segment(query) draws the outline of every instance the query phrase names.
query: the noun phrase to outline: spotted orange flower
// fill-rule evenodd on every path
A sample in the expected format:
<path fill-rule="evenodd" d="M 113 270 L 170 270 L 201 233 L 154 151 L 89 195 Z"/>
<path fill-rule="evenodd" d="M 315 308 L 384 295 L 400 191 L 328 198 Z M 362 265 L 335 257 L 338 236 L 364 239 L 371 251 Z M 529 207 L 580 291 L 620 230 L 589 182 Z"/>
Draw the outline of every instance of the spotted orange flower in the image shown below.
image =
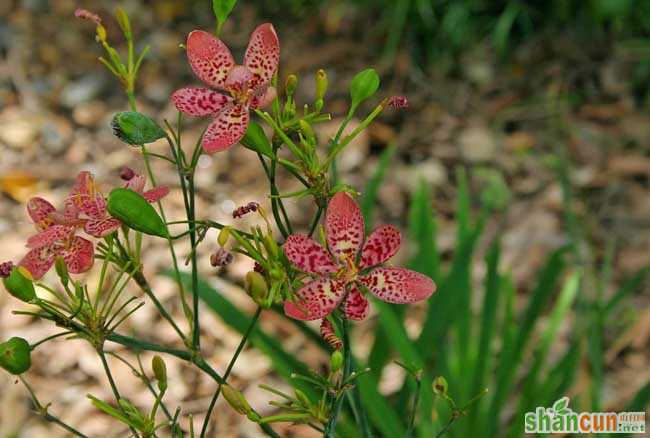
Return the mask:
<path fill-rule="evenodd" d="M 304 272 L 311 274 L 315 277 L 295 293 L 295 298 L 284 303 L 284 313 L 295 319 L 312 320 L 323 318 L 340 306 L 348 319 L 362 320 L 368 315 L 368 301 L 365 296 L 366 290 L 385 302 L 401 304 L 417 302 L 428 298 L 435 290 L 436 286 L 430 278 L 407 268 L 381 266 L 399 250 L 402 235 L 391 225 L 378 226 L 364 241 L 364 221 L 359 207 L 351 197 L 344 193 L 337 193 L 330 201 L 326 211 L 325 227 L 328 250 L 306 235 L 290 235 L 284 245 L 284 252 L 291 263 Z"/>
<path fill-rule="evenodd" d="M 202 147 L 208 153 L 214 153 L 228 149 L 242 138 L 249 124 L 249 110 L 264 107 L 276 98 L 276 89 L 269 84 L 278 67 L 280 50 L 278 38 L 272 24 L 266 23 L 257 27 L 251 36 L 244 58 L 244 65 L 236 65 L 232 55 L 227 46 L 212 34 L 201 30 L 194 30 L 188 35 L 186 47 L 189 63 L 196 76 L 211 88 L 185 87 L 173 93 L 172 100 L 179 111 L 190 116 L 212 116 L 213 118 L 202 139 Z"/>

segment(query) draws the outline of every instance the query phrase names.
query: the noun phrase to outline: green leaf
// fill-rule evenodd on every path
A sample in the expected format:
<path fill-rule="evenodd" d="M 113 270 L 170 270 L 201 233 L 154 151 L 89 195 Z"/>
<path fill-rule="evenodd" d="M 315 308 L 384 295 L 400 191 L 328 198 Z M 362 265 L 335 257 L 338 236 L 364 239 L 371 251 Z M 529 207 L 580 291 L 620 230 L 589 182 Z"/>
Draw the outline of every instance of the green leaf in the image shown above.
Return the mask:
<path fill-rule="evenodd" d="M 128 111 L 115 114 L 112 120 L 111 124 L 114 134 L 124 142 L 133 145 L 141 145 L 151 143 L 166 136 L 165 132 L 154 120 L 147 116 L 138 112 L 132 111 Z"/>
<path fill-rule="evenodd" d="M 16 375 L 22 374 L 31 367 L 31 348 L 29 343 L 25 339 L 18 337 L 13 337 L 0 345 L 0 366 L 10 373 Z"/>
<path fill-rule="evenodd" d="M 124 188 L 115 188 L 109 195 L 107 205 L 108 212 L 114 217 L 130 228 L 151 235 L 163 237 L 167 237 L 167 227 L 157 212 L 143 196 L 132 190 Z"/>
<path fill-rule="evenodd" d="M 352 111 L 354 111 L 361 103 L 375 94 L 378 89 L 380 84 L 380 80 L 378 75 L 374 69 L 370 68 L 364 70 L 359 73 L 352 79 L 350 87 L 351 103 Z"/>
<path fill-rule="evenodd" d="M 568 397 L 562 397 L 562 398 L 556 401 L 552 406 L 554 411 L 558 412 L 564 410 L 568 405 L 569 400 Z"/>
<path fill-rule="evenodd" d="M 271 158 L 274 158 L 272 147 L 264 131 L 260 125 L 254 121 L 250 121 L 246 132 L 244 136 L 240 141 L 240 143 L 249 149 Z"/>
<path fill-rule="evenodd" d="M 217 30 L 218 28 L 218 33 L 228 17 L 232 11 L 238 0 L 212 0 L 212 8 L 218 23 Z"/>

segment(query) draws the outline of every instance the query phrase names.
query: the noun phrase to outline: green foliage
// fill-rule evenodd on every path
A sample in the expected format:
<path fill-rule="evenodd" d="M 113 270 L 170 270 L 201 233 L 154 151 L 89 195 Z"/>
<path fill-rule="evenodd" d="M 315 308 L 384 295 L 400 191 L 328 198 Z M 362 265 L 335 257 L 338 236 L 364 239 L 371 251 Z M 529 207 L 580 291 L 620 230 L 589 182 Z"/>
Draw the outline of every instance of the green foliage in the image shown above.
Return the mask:
<path fill-rule="evenodd" d="M 374 69 L 368 68 L 355 75 L 350 84 L 351 108 L 350 112 L 354 112 L 361 103 L 374 95 L 378 89 L 380 84 L 380 80 L 378 75 Z"/>
<path fill-rule="evenodd" d="M 220 34 L 220 30 L 236 4 L 238 0 L 212 0 L 212 6 L 217 22 L 217 28 L 216 32 L 217 36 Z"/>

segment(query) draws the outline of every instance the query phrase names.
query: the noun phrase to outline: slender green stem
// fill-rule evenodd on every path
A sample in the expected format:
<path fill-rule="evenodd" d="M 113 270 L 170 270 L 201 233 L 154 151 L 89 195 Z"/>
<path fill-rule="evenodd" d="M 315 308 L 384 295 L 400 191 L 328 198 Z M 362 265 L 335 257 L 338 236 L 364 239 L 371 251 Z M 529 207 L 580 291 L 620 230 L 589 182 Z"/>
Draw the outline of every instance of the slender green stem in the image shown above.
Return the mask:
<path fill-rule="evenodd" d="M 63 332 L 49 336 L 35 343 L 30 345 L 31 350 L 35 349 L 40 345 L 46 342 L 59 337 L 67 335 L 73 332 L 69 331 L 65 331 Z"/>
<path fill-rule="evenodd" d="M 352 366 L 351 355 L 351 348 L 349 340 L 348 327 L 348 320 L 342 315 L 341 322 L 341 330 L 343 346 L 345 354 L 344 355 L 344 363 L 343 374 L 341 382 L 346 382 L 350 375 Z M 340 392 L 335 399 L 333 405 L 330 418 L 325 428 L 324 437 L 333 437 L 337 421 L 343 404 L 344 394 Z"/>
<path fill-rule="evenodd" d="M 100 358 L 107 377 L 119 409 L 123 410 L 118 402 L 121 400 L 121 396 L 115 382 L 111 372 L 103 350 L 103 346 L 99 346 L 96 350 Z M 137 431 L 130 425 L 129 428 L 136 438 L 138 435 Z"/>
<path fill-rule="evenodd" d="M 173 328 L 183 340 L 185 340 L 185 336 L 172 317 L 163 306 L 153 292 L 142 272 L 140 270 L 134 274 L 133 278 L 136 283 L 145 293 L 153 302 L 156 307 L 160 313 L 170 324 Z"/>
<path fill-rule="evenodd" d="M 47 407 L 42 405 L 36 396 L 35 392 L 33 390 L 26 380 L 20 374 L 19 378 L 23 384 L 26 388 L 31 397 L 35 407 L 38 412 L 46 421 L 56 424 L 75 436 L 83 438 L 87 438 L 87 436 L 73 427 L 67 424 L 61 420 L 57 417 L 49 413 Z"/>
<path fill-rule="evenodd" d="M 418 407 L 421 389 L 421 379 L 418 377 L 416 377 L 416 389 L 414 394 L 414 398 L 413 402 L 411 415 L 407 432 L 407 437 L 413 436 L 413 433 L 415 424 L 415 420 Z"/>
<path fill-rule="evenodd" d="M 309 236 L 311 237 L 315 231 L 317 227 L 323 211 L 323 207 L 319 206 L 316 214 L 312 223 L 310 227 Z"/>
<path fill-rule="evenodd" d="M 223 376 L 224 383 L 226 382 L 237 360 L 256 324 L 262 311 L 262 307 L 258 307 L 253 317 L 236 350 L 231 359 Z M 207 414 L 203 424 L 200 436 L 201 438 L 205 437 L 211 415 L 217 400 L 221 392 L 222 386 L 221 383 L 213 396 L 208 408 Z"/>

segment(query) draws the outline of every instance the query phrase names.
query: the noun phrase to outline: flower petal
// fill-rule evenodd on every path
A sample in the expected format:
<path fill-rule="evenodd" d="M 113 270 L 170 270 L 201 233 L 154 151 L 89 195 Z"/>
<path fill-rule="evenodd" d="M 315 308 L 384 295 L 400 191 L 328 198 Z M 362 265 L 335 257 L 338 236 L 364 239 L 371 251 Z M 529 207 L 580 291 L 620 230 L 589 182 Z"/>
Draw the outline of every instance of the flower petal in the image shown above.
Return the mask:
<path fill-rule="evenodd" d="M 27 269 L 35 280 L 42 278 L 45 273 L 51 268 L 58 254 L 54 248 L 47 246 L 32 249 L 27 253 L 19 263 L 19 266 L 22 266 Z"/>
<path fill-rule="evenodd" d="M 146 182 L 146 176 L 144 175 L 136 174 L 129 180 L 125 182 L 123 187 L 130 189 L 138 193 L 142 193 L 144 189 Z"/>
<path fill-rule="evenodd" d="M 230 70 L 235 64 L 233 57 L 226 45 L 219 39 L 210 33 L 200 30 L 195 30 L 188 35 L 187 42 L 187 56 L 192 69 L 198 78 L 211 87 L 216 88 L 223 89 L 227 77 Z"/>
<path fill-rule="evenodd" d="M 254 89 L 267 85 L 271 80 L 277 69 L 279 61 L 280 51 L 279 41 L 273 25 L 268 22 L 257 27 L 251 35 L 244 59 L 244 65 L 250 69 L 254 76 L 250 83 L 250 87 Z"/>
<path fill-rule="evenodd" d="M 55 242 L 64 240 L 74 231 L 73 227 L 62 225 L 53 225 L 35 235 L 28 238 L 26 246 L 29 248 L 39 248 L 47 246 L 51 246 Z"/>
<path fill-rule="evenodd" d="M 348 194 L 341 192 L 335 194 L 329 202 L 326 215 L 325 226 L 328 245 L 331 252 L 339 258 L 350 257 L 355 259 L 362 243 L 364 235 L 364 220 L 357 204 Z"/>
<path fill-rule="evenodd" d="M 249 116 L 248 109 L 242 105 L 231 104 L 225 107 L 215 118 L 208 127 L 203 137 L 202 144 L 204 150 L 209 154 L 225 150 L 239 141 L 244 135 L 248 126 L 249 120 Z"/>
<path fill-rule="evenodd" d="M 359 281 L 365 286 L 376 296 L 380 299 L 386 302 L 400 304 L 417 302 L 426 299 L 435 291 L 436 287 L 434 283 L 429 277 L 414 271 L 403 268 L 376 268 L 367 275 L 359 277 Z"/>
<path fill-rule="evenodd" d="M 250 87 L 250 82 L 254 76 L 252 72 L 245 66 L 237 65 L 231 69 L 226 80 L 225 85 L 226 89 L 234 95 L 239 93 L 246 92 Z"/>
<path fill-rule="evenodd" d="M 76 236 L 69 247 L 62 251 L 62 253 L 64 260 L 69 272 L 76 274 L 85 272 L 91 268 L 94 262 L 94 248 L 92 242 L 86 239 Z"/>
<path fill-rule="evenodd" d="M 193 87 L 185 87 L 174 92 L 171 97 L 174 104 L 179 111 L 190 116 L 205 116 L 218 113 L 227 104 L 233 100 L 229 97 L 211 89 Z"/>
<path fill-rule="evenodd" d="M 353 284 L 346 297 L 342 305 L 342 310 L 348 319 L 360 321 L 367 317 L 369 309 L 369 305 L 368 301 L 359 290 L 355 284 Z"/>
<path fill-rule="evenodd" d="M 101 238 L 106 236 L 117 230 L 121 226 L 121 222 L 117 219 L 110 217 L 106 217 L 108 218 L 90 220 L 86 221 L 84 227 L 84 231 L 88 234 L 94 237 Z"/>
<path fill-rule="evenodd" d="M 314 274 L 325 274 L 337 272 L 338 267 L 334 264 L 330 255 L 321 245 L 306 235 L 302 234 L 295 234 L 288 237 L 283 246 L 286 255 L 290 262 L 303 271 Z"/>
<path fill-rule="evenodd" d="M 44 230 L 52 224 L 52 221 L 49 216 L 52 213 L 56 211 L 55 207 L 48 201 L 40 197 L 32 197 L 27 203 L 27 210 L 30 217 L 36 226 L 37 229 Z"/>
<path fill-rule="evenodd" d="M 295 319 L 304 320 L 316 320 L 324 317 L 333 311 L 342 300 L 345 290 L 343 282 L 332 280 L 325 277 L 321 277 L 307 284 L 297 291 L 295 295 L 296 301 L 285 301 L 284 306 L 284 310 L 286 315 Z"/>
<path fill-rule="evenodd" d="M 395 255 L 400 246 L 401 240 L 401 234 L 393 225 L 382 225 L 374 230 L 368 237 L 361 251 L 361 258 L 359 266 L 362 269 L 374 266 L 378 264 L 383 263 Z"/>
<path fill-rule="evenodd" d="M 259 95 L 253 96 L 251 100 L 251 108 L 255 109 L 259 108 L 263 108 L 269 105 L 277 96 L 277 91 L 275 87 L 269 86 L 264 92 Z"/>
<path fill-rule="evenodd" d="M 152 189 L 142 193 L 143 197 L 150 203 L 154 203 L 166 196 L 169 192 L 169 188 L 165 186 L 159 186 Z"/>

